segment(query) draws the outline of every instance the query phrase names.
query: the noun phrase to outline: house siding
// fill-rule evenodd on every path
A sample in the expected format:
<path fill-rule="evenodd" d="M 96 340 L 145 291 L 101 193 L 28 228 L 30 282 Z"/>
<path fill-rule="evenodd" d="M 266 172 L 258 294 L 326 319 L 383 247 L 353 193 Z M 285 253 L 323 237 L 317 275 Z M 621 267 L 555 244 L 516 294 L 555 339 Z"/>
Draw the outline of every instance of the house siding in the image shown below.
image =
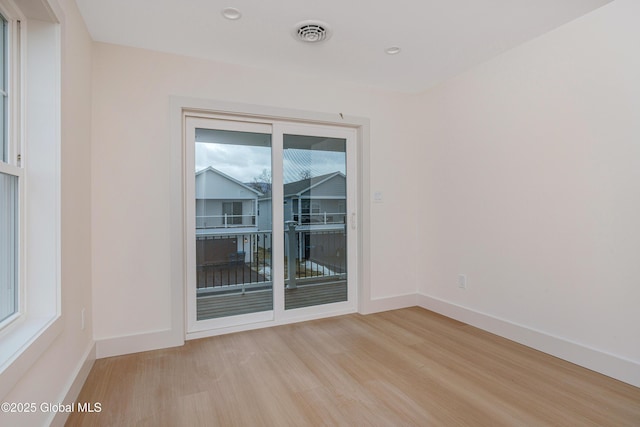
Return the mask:
<path fill-rule="evenodd" d="M 302 193 L 301 197 L 313 197 L 317 198 L 322 197 L 346 197 L 346 179 L 344 176 L 338 175 L 314 187 L 309 190 Z"/>

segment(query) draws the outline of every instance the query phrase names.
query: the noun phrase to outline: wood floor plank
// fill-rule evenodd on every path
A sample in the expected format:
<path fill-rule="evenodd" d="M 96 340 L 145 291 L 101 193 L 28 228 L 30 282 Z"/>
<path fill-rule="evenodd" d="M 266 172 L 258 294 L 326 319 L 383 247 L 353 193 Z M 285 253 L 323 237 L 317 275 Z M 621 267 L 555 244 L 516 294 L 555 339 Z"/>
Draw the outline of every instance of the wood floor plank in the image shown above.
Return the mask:
<path fill-rule="evenodd" d="M 420 308 L 410 308 L 363 316 L 357 314 L 189 341 L 182 347 L 97 360 L 78 398 L 78 402 L 100 402 L 103 409 L 100 413 L 72 413 L 67 426 L 457 426 L 640 426 L 640 389 Z"/>

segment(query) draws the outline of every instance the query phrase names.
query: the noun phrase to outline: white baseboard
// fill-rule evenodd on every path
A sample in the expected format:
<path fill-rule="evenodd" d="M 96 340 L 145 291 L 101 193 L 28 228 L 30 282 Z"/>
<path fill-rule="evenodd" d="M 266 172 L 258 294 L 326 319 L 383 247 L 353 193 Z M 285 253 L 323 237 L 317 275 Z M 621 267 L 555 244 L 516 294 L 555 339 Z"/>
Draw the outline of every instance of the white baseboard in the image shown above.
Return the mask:
<path fill-rule="evenodd" d="M 160 331 L 133 335 L 96 340 L 96 356 L 98 359 L 107 357 L 134 353 L 173 347 L 184 345 L 184 340 L 183 331 L 164 330 Z"/>
<path fill-rule="evenodd" d="M 373 299 L 366 301 L 362 301 L 359 309 L 359 313 L 364 314 L 368 314 L 416 306 L 416 294 L 409 294 Z"/>
<path fill-rule="evenodd" d="M 78 396 L 91 370 L 96 359 L 96 345 L 92 341 L 90 345 L 79 362 L 71 377 L 63 389 L 60 399 L 54 402 L 62 402 L 65 404 L 76 402 Z M 62 412 L 51 412 L 48 425 L 55 427 L 64 425 L 70 413 Z"/>
<path fill-rule="evenodd" d="M 640 364 L 617 356 L 613 355 L 555 336 L 487 314 L 483 313 L 437 298 L 422 294 L 416 294 L 416 305 L 519 343 L 570 362 L 640 388 Z"/>
<path fill-rule="evenodd" d="M 126 336 L 101 339 L 96 339 L 96 355 L 97 359 L 108 357 L 179 346 L 183 345 L 185 337 L 182 335 L 182 331 L 165 330 L 161 331 Z M 416 306 L 416 293 L 369 300 L 360 308 L 359 313 L 366 314 L 402 308 Z M 246 325 L 215 332 L 208 331 L 189 334 L 188 339 L 200 338 L 214 335 L 251 329 L 258 327 L 275 326 L 289 322 Z M 316 315 L 303 318 L 297 318 L 296 321 L 310 320 L 320 317 Z"/>

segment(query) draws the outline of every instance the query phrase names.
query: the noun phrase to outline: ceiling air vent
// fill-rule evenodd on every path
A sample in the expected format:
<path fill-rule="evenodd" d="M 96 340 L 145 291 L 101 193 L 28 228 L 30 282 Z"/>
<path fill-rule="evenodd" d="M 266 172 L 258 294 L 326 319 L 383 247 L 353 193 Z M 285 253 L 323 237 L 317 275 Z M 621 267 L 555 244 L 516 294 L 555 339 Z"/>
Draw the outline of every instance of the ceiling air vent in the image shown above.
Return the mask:
<path fill-rule="evenodd" d="M 330 30 L 327 24 L 319 21 L 313 21 L 309 20 L 298 23 L 295 27 L 293 33 L 294 37 L 299 40 L 306 43 L 318 43 L 330 38 Z"/>

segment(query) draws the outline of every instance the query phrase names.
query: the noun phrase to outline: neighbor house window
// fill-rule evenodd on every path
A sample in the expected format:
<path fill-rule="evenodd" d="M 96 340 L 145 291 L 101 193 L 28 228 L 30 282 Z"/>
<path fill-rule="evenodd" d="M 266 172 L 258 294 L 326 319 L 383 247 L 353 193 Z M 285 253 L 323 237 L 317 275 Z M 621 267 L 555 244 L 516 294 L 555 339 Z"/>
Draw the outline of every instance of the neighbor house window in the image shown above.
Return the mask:
<path fill-rule="evenodd" d="M 233 225 L 239 225 L 243 224 L 242 217 L 242 202 L 223 202 L 223 214 L 226 218 L 226 224 Z"/>

